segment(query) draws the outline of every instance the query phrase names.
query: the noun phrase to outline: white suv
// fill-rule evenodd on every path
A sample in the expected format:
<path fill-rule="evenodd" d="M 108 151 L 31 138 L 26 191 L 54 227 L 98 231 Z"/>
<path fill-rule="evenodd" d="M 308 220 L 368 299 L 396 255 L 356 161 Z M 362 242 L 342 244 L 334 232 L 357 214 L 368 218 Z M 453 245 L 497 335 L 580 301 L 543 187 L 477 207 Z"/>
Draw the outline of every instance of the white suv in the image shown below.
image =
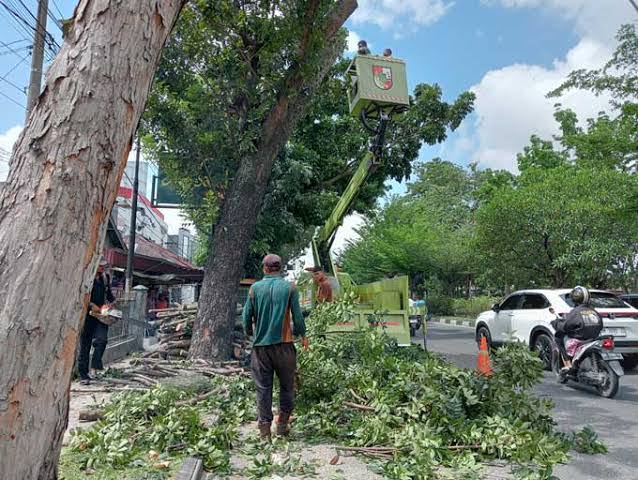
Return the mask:
<path fill-rule="evenodd" d="M 556 289 L 554 290 L 523 290 L 512 293 L 501 302 L 494 305 L 492 310 L 481 313 L 476 320 L 476 341 L 485 336 L 490 346 L 498 346 L 508 342 L 522 341 L 538 352 L 548 369 L 550 365 L 551 339 L 555 331 L 549 323 L 559 315 L 566 315 L 574 306 L 570 297 L 571 289 Z M 614 336 L 616 350 L 624 355 L 624 368 L 631 369 L 638 365 L 638 310 L 625 302 L 612 293 L 599 290 L 590 290 L 591 304 L 602 317 L 604 326 L 602 334 Z"/>

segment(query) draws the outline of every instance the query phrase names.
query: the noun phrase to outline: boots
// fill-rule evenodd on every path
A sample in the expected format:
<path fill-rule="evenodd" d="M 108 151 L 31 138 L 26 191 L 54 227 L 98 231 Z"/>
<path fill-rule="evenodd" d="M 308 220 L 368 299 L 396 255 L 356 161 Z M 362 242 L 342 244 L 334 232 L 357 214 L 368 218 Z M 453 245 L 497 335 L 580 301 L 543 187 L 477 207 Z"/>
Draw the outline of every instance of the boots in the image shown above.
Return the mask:
<path fill-rule="evenodd" d="M 258 428 L 259 426 L 259 430 L 260 438 L 263 442 L 271 443 L 271 423 L 259 423 Z"/>
<path fill-rule="evenodd" d="M 290 412 L 280 412 L 278 416 L 277 423 L 277 436 L 288 436 L 290 432 L 289 421 L 291 414 Z"/>

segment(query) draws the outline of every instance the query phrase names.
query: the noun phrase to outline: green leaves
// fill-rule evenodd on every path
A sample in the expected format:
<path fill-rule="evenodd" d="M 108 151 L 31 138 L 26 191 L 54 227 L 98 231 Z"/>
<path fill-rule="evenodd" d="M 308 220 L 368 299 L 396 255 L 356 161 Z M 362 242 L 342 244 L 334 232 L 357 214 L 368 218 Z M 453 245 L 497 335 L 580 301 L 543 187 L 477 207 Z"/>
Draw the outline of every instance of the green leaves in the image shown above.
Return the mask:
<path fill-rule="evenodd" d="M 498 458 L 525 465 L 534 464 L 541 465 L 544 472 L 551 472 L 551 465 L 566 460 L 571 444 L 562 434 L 555 432 L 549 403 L 535 398 L 530 390 L 542 379 L 542 362 L 524 345 L 511 345 L 499 351 L 494 360 L 497 373 L 489 379 L 471 372 L 459 369 L 415 347 L 397 347 L 376 328 L 356 334 L 314 338 L 312 350 L 299 354 L 299 367 L 302 383 L 298 403 L 298 421 L 307 437 L 327 439 L 356 447 L 386 447 L 395 449 L 394 453 L 381 459 L 378 466 L 386 478 L 397 479 L 431 478 L 447 466 L 450 478 L 474 478 L 483 460 Z M 313 314 L 308 323 L 328 321 L 322 316 L 333 316 L 325 311 Z"/>
<path fill-rule="evenodd" d="M 578 453 L 593 454 L 604 454 L 608 452 L 606 445 L 599 440 L 595 431 L 590 426 L 586 426 L 580 431 L 572 434 L 571 442 L 574 444 L 574 448 Z"/>
<path fill-rule="evenodd" d="M 610 285 L 618 278 L 626 278 L 632 271 L 626 261 L 635 251 L 638 240 L 638 224 L 635 217 L 625 214 L 631 210 L 638 187 L 636 178 L 615 170 L 572 166 L 564 166 L 547 169 L 533 168 L 522 173 L 516 187 L 506 187 L 498 191 L 489 202 L 479 209 L 476 218 L 476 246 L 483 255 L 483 262 L 490 267 L 491 281 L 528 287 L 535 285 L 560 287 L 579 283 L 597 286 Z"/>
<path fill-rule="evenodd" d="M 127 393 L 116 396 L 113 402 L 107 405 L 104 418 L 88 429 L 73 432 L 70 447 L 76 460 L 80 462 L 83 469 L 104 470 L 145 466 L 149 469 L 159 460 L 171 462 L 183 457 L 185 453 L 203 458 L 205 469 L 219 473 L 228 472 L 230 468 L 229 450 L 237 437 L 237 426 L 254 417 L 254 399 L 252 385 L 244 378 L 226 378 L 222 380 L 214 379 L 212 387 L 217 393 L 208 397 L 205 402 L 195 406 L 179 405 L 179 401 L 192 396 L 194 392 L 162 387 L 155 388 L 144 393 Z M 205 420 L 206 416 L 216 418 L 209 426 Z"/>
<path fill-rule="evenodd" d="M 145 115 L 146 145 L 173 186 L 189 204 L 188 214 L 205 238 L 209 235 L 240 162 L 259 147 L 265 118 L 289 82 L 288 67 L 298 64 L 301 41 L 306 38 L 309 58 L 303 61 L 301 74 L 309 78 L 316 74 L 317 64 L 316 54 L 325 43 L 320 28 L 335 1 L 245 2 L 199 0 L 188 3 L 165 50 Z M 267 251 L 276 251 L 288 258 L 294 257 L 307 246 L 316 226 L 323 224 L 346 186 L 358 161 L 369 148 L 370 135 L 349 113 L 347 103 L 347 84 L 343 74 L 350 60 L 340 57 L 310 101 L 306 113 L 278 156 L 262 206 L 257 228 L 245 268 L 247 274 L 260 274 L 259 261 Z M 445 102 L 440 86 L 421 84 L 415 88 L 411 111 L 394 121 L 387 133 L 387 143 L 382 164 L 371 176 L 358 194 L 354 209 L 360 212 L 370 211 L 386 190 L 385 181 L 390 178 L 400 181 L 409 177 L 422 145 L 442 142 L 472 109 L 474 96 L 466 92 L 452 103 Z M 308 38 L 303 36 L 307 21 L 313 22 Z M 317 16 L 308 16 L 309 7 L 316 4 Z M 345 47 L 344 34 L 339 36 L 340 48 Z M 197 261 L 203 265 L 206 260 L 201 254 Z"/>
<path fill-rule="evenodd" d="M 578 70 L 571 73 L 566 82 L 548 95 L 554 97 L 559 96 L 569 89 L 577 88 L 590 90 L 597 94 L 608 92 L 612 94 L 615 99 L 622 100 L 634 97 L 638 91 L 638 37 L 635 24 L 625 24 L 620 28 L 616 37 L 619 43 L 612 57 L 603 68 L 595 70 Z"/>

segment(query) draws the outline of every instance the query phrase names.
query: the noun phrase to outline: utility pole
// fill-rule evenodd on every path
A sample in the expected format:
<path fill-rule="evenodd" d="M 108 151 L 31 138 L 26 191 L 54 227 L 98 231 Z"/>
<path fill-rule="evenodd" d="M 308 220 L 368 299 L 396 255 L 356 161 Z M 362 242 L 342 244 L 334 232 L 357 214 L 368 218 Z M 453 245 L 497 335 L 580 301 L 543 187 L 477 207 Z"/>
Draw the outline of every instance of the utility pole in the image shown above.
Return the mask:
<path fill-rule="evenodd" d="M 48 0 L 38 0 L 37 22 L 35 29 L 32 53 L 32 60 L 30 78 L 27 101 L 26 116 L 27 121 L 31 111 L 35 104 L 40 93 L 42 76 L 45 38 L 47 34 L 46 26 L 47 22 Z"/>
<path fill-rule="evenodd" d="M 139 133 L 136 142 L 136 153 L 134 175 L 132 193 L 132 206 L 129 237 L 129 242 L 127 260 L 125 291 L 126 293 L 130 292 L 133 286 L 133 263 L 135 252 L 137 217 L 138 193 L 139 171 L 140 153 L 141 149 Z"/>

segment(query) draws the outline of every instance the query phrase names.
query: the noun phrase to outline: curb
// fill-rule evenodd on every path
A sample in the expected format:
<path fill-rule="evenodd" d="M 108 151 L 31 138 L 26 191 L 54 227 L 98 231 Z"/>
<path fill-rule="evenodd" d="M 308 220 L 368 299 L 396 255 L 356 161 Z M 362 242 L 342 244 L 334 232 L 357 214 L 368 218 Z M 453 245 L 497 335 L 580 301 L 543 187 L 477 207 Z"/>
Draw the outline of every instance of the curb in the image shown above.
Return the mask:
<path fill-rule="evenodd" d="M 451 325 L 462 326 L 470 328 L 474 328 L 476 323 L 475 319 L 457 318 L 451 317 L 453 318 L 433 318 L 430 322 Z"/>

